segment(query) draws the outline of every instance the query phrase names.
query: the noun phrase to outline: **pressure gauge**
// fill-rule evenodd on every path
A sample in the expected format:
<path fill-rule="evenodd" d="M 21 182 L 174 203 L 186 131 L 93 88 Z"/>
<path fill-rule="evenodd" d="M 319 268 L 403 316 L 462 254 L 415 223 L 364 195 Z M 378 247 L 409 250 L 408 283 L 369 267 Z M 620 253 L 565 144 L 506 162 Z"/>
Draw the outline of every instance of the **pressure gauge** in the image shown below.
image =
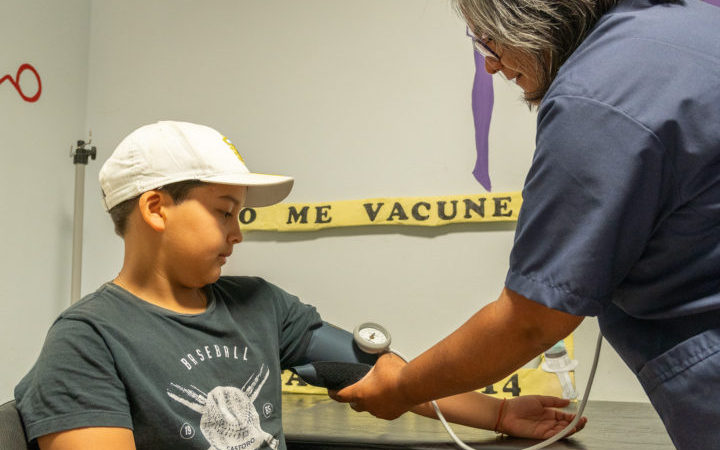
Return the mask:
<path fill-rule="evenodd" d="M 355 342 L 361 350 L 367 353 L 374 354 L 382 353 L 389 350 L 391 339 L 390 333 L 382 326 L 378 324 L 370 322 L 362 323 L 355 328 L 353 333 Z"/>

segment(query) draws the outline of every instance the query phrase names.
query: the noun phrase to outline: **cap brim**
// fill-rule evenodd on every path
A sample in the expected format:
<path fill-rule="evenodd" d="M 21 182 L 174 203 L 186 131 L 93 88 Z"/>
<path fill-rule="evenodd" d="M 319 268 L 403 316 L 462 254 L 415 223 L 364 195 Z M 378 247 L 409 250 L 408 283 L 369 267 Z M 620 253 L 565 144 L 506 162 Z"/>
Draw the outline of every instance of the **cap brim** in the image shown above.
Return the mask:
<path fill-rule="evenodd" d="M 243 173 L 230 176 L 226 175 L 206 178 L 200 180 L 214 183 L 240 185 L 248 187 L 244 207 L 260 207 L 269 206 L 280 202 L 288 196 L 294 184 L 294 178 L 286 176 L 249 173 Z"/>

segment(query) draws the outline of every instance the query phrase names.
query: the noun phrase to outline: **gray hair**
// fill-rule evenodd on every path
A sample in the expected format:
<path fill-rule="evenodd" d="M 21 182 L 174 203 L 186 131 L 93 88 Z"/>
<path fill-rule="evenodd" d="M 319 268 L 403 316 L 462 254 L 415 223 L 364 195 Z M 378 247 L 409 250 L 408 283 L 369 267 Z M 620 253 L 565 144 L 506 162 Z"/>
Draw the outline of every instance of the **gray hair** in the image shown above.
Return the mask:
<path fill-rule="evenodd" d="M 525 100 L 529 103 L 537 103 L 543 98 L 559 69 L 585 38 L 602 15 L 618 4 L 621 0 L 453 0 L 456 9 L 467 23 L 471 32 L 476 36 L 486 36 L 502 47 L 511 47 L 528 55 L 537 68 L 539 87 L 535 92 L 525 93 Z M 655 3 L 669 3 L 677 0 L 656 0 Z"/>

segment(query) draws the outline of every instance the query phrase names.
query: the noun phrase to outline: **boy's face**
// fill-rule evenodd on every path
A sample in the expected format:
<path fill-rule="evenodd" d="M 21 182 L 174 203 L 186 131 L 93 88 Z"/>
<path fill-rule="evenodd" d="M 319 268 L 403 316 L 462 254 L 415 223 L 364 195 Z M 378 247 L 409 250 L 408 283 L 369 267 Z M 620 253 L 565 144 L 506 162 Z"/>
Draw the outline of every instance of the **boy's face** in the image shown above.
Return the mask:
<path fill-rule="evenodd" d="M 184 201 L 177 204 L 171 203 L 166 209 L 166 227 L 163 236 L 163 246 L 167 256 L 166 267 L 168 277 L 184 287 L 200 287 L 216 281 L 221 273 L 221 267 L 232 252 L 233 246 L 242 241 L 242 234 L 239 227 L 239 214 L 245 199 L 246 187 L 216 184 L 210 184 L 193 188 Z"/>

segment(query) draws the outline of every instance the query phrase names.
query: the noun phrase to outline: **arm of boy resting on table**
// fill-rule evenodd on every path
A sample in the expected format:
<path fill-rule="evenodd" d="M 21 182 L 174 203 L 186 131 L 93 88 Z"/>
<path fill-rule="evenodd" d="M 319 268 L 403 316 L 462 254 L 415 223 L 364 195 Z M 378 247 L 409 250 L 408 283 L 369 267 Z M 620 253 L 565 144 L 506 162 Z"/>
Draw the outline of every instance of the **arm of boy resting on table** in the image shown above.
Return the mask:
<path fill-rule="evenodd" d="M 548 396 L 531 395 L 512 398 L 505 401 L 476 392 L 469 392 L 437 400 L 438 405 L 446 420 L 458 424 L 495 431 L 517 437 L 537 439 L 546 439 L 566 428 L 576 415 L 555 409 L 569 405 L 569 400 Z M 428 402 L 414 407 L 411 411 L 430 418 L 438 418 L 431 404 Z M 570 434 L 579 431 L 585 426 L 587 419 L 583 417 L 578 422 Z"/>
<path fill-rule="evenodd" d="M 122 450 L 135 450 L 135 444 L 132 430 L 127 428 L 107 427 L 88 427 L 68 430 L 42 436 L 38 438 L 38 443 L 40 450 L 80 450 L 85 449 Z"/>
<path fill-rule="evenodd" d="M 380 418 L 393 419 L 420 403 L 482 388 L 503 378 L 569 334 L 582 322 L 583 318 L 552 309 L 505 288 L 498 299 L 481 309 L 457 330 L 406 365 L 397 356 L 390 354 L 383 355 L 368 374 L 361 381 L 331 394 L 335 400 L 351 403 L 352 407 L 359 411 L 367 411 Z"/>

